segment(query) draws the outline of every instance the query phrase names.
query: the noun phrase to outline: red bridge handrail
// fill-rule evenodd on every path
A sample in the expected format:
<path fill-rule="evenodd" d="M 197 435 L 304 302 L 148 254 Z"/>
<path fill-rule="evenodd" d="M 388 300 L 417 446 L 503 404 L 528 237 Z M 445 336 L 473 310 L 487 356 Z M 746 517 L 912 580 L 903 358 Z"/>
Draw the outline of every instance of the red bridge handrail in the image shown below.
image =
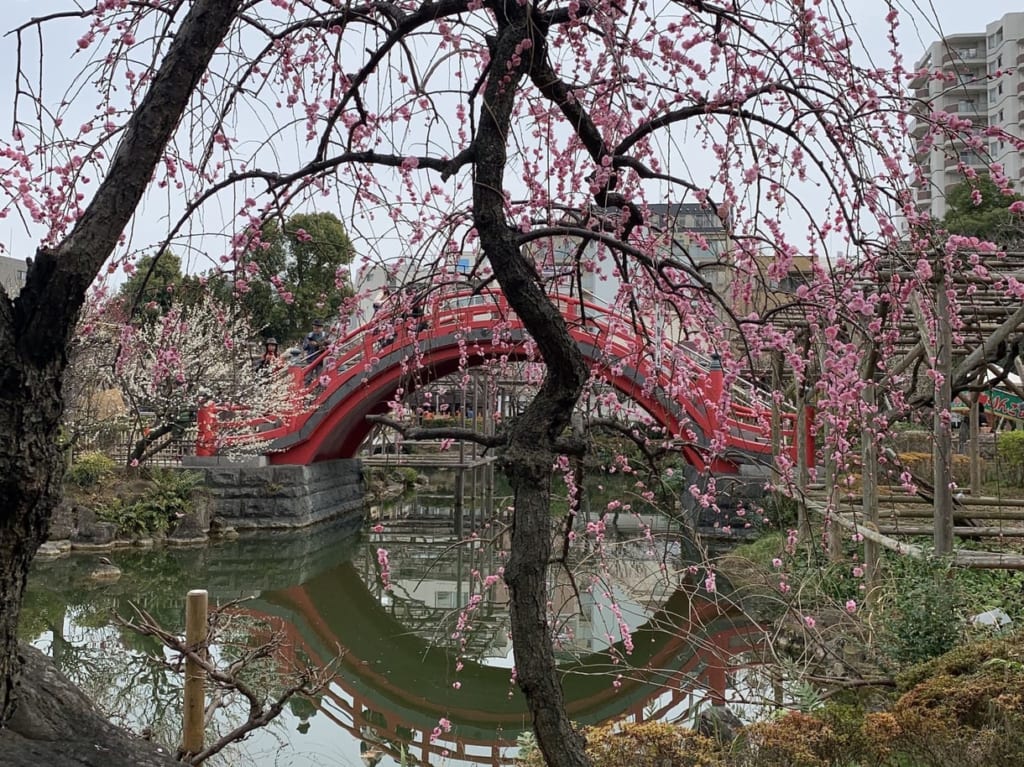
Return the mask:
<path fill-rule="evenodd" d="M 270 443 L 301 432 L 334 392 L 360 378 L 364 382 L 381 373 L 381 359 L 399 349 L 409 348 L 413 356 L 430 357 L 432 340 L 455 338 L 461 354 L 490 352 L 524 358 L 524 346 L 532 343 L 500 290 L 432 295 L 417 313 L 409 304 L 377 312 L 369 321 L 347 333 L 308 365 L 292 368 L 297 396 L 304 400 L 295 415 L 276 419 L 264 415 L 224 422 L 224 415 L 234 409 L 230 406 L 209 406 L 200 412 L 196 455 L 211 455 L 223 448 L 257 441 Z M 602 359 L 590 361 L 602 368 L 601 374 L 618 389 L 638 401 L 659 402 L 658 409 L 664 411 L 664 400 L 685 411 L 709 440 L 725 438 L 725 447 L 750 453 L 769 454 L 772 449 L 767 417 L 772 409 L 767 395 L 761 399 L 754 384 L 735 378 L 726 394 L 723 371 L 690 345 L 662 343 L 656 361 L 645 344 L 640 344 L 632 324 L 602 306 L 563 295 L 553 296 L 576 341 L 592 348 Z M 783 434 L 791 453 L 795 448 L 796 413 L 783 413 Z M 728 408 L 723 420 L 718 412 L 720 403 Z M 666 413 L 651 413 L 658 420 L 664 420 Z M 223 434 L 227 425 L 236 433 Z M 808 440 L 810 454 L 813 459 L 813 444 Z"/>

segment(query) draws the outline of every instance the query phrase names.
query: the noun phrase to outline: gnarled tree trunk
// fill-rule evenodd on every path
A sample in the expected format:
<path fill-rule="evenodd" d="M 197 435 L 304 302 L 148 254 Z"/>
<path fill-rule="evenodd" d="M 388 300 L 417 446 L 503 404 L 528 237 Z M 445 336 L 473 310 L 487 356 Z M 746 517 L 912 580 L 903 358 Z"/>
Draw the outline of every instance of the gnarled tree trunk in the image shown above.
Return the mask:
<path fill-rule="evenodd" d="M 16 675 L 17 627 L 29 566 L 36 551 L 45 538 L 53 509 L 60 497 L 59 485 L 62 474 L 62 456 L 55 439 L 62 409 L 60 389 L 61 366 L 60 361 L 39 368 L 16 356 L 6 333 L 3 345 L 5 362 L 0 375 L 0 721 L 5 721 L 11 712 Z"/>
<path fill-rule="evenodd" d="M 181 24 L 144 98 L 127 123 L 107 173 L 96 194 L 68 235 L 56 247 L 37 250 L 21 293 L 13 301 L 0 290 L 0 474 L 0 725 L 9 718 L 14 704 L 17 675 L 17 624 L 29 566 L 47 530 L 54 507 L 59 501 L 63 464 L 56 442 L 62 409 L 61 385 L 67 362 L 67 350 L 87 289 L 111 253 L 132 216 L 199 81 L 237 14 L 242 0 L 194 0 Z"/>
<path fill-rule="evenodd" d="M 510 609 L 517 682 L 527 701 L 539 747 L 551 767 L 583 767 L 588 764 L 582 736 L 574 730 L 565 711 L 547 613 L 547 571 L 552 549 L 551 485 L 556 442 L 568 424 L 587 377 L 587 366 L 559 311 L 542 290 L 533 267 L 522 254 L 506 217 L 503 184 L 511 116 L 518 79 L 523 77 L 527 63 L 509 68 L 519 43 L 532 37 L 534 55 L 547 56 L 542 34 L 527 18 L 528 11 L 522 4 L 493 4 L 500 32 L 492 50 L 492 58 L 475 145 L 477 168 L 474 195 L 475 220 L 482 246 L 509 303 L 513 307 L 539 347 L 547 368 L 544 383 L 523 414 L 512 423 L 502 465 L 515 494 L 511 550 L 504 576 L 510 590 Z"/>

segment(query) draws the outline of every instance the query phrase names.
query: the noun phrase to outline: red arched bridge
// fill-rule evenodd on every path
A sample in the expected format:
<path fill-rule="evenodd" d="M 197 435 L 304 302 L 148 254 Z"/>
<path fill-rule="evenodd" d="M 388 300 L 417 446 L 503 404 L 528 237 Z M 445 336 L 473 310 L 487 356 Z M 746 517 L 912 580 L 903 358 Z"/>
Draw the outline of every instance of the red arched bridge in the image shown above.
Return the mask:
<path fill-rule="evenodd" d="M 354 456 L 374 425 L 366 416 L 385 413 L 400 390 L 404 394 L 455 372 L 494 361 L 539 361 L 536 346 L 500 291 L 487 291 L 437 297 L 418 310 L 378 311 L 374 318 L 335 342 L 329 350 L 306 367 L 291 368 L 303 407 L 290 416 L 255 415 L 241 408 L 212 405 L 200 410 L 197 455 L 213 455 L 227 448 L 257 442 L 273 464 L 302 464 Z M 630 321 L 601 306 L 566 296 L 555 297 L 572 335 L 589 363 L 592 377 L 638 405 L 657 423 L 696 469 L 734 473 L 741 462 L 754 458 L 770 459 L 772 448 L 767 422 L 770 405 L 749 384 L 736 380 L 725 393 L 725 376 L 716 358 L 704 358 L 689 345 L 667 343 L 655 349 L 637 333 Z M 785 413 L 783 435 L 792 452 L 795 417 Z"/>

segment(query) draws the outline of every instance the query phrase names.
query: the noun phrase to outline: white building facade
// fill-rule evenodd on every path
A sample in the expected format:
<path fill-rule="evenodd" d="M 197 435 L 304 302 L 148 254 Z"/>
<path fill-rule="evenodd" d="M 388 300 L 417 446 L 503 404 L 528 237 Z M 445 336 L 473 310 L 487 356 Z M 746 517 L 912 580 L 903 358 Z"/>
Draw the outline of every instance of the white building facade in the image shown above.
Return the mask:
<path fill-rule="evenodd" d="M 0 284 L 6 292 L 9 297 L 13 297 L 19 294 L 26 281 L 27 269 L 27 262 L 23 259 L 17 259 L 8 257 L 0 256 Z"/>
<path fill-rule="evenodd" d="M 979 132 L 989 127 L 998 128 L 1015 138 L 1024 137 L 1024 12 L 1014 12 L 988 23 L 984 31 L 952 34 L 932 43 L 915 67 L 920 74 L 909 84 L 918 102 L 913 112 L 920 118 L 932 111 L 942 111 L 970 119 Z M 1004 137 L 989 136 L 982 152 L 965 145 L 937 144 L 918 155 L 922 177 L 915 185 L 916 204 L 919 210 L 940 220 L 946 213 L 945 194 L 964 179 L 957 168 L 962 163 L 982 171 L 992 162 L 1001 163 L 1004 172 L 1019 191 L 1024 185 L 1022 151 Z M 916 118 L 911 129 L 913 138 L 919 142 L 926 136 L 927 122 Z M 933 76 L 940 71 L 945 77 Z"/>

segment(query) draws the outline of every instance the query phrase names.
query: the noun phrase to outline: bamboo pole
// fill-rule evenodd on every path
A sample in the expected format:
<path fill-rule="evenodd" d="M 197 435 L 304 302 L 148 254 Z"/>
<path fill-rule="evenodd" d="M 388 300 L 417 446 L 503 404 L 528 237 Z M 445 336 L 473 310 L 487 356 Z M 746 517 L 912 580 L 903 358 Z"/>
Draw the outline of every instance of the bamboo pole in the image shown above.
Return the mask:
<path fill-rule="evenodd" d="M 954 521 L 973 520 L 985 520 L 1024 521 L 1024 511 L 1018 510 L 995 510 L 991 511 L 959 509 L 954 511 Z M 907 509 L 889 509 L 884 515 L 883 519 L 930 519 L 933 511 L 929 508 L 909 508 Z"/>
<path fill-rule="evenodd" d="M 980 394 L 976 392 L 971 395 L 971 404 L 969 414 L 969 456 L 970 488 L 972 495 L 979 495 L 981 491 L 981 467 L 979 439 L 980 427 Z"/>
<path fill-rule="evenodd" d="M 803 383 L 795 380 L 796 394 L 795 400 L 796 414 L 793 442 L 796 452 L 796 484 L 800 491 L 796 499 L 797 503 L 797 525 L 798 535 L 802 537 L 810 533 L 810 526 L 804 501 L 809 481 L 809 476 L 806 455 L 806 421 L 807 417 Z"/>
<path fill-rule="evenodd" d="M 961 549 L 953 552 L 953 562 L 954 566 L 976 569 L 991 569 L 1024 570 L 1024 558 L 1021 554 L 965 550 Z M 844 514 L 839 514 L 833 511 L 832 516 L 838 523 L 868 539 L 875 541 L 886 548 L 901 554 L 905 554 L 919 559 L 926 557 L 929 552 L 919 546 L 901 541 L 865 526 L 863 522 Z M 819 503 L 808 499 L 805 507 L 824 517 L 827 510 Z"/>
<path fill-rule="evenodd" d="M 205 688 L 206 672 L 195 660 L 187 657 L 185 670 L 183 734 L 181 750 L 186 754 L 196 755 L 203 749 L 205 725 Z M 186 604 L 186 645 L 201 655 L 206 653 L 208 598 L 208 592 L 204 590 L 192 590 L 188 592 Z"/>
<path fill-rule="evenodd" d="M 863 489 L 862 510 L 865 517 L 871 524 L 877 526 L 879 519 L 878 482 L 878 453 L 876 439 L 872 426 L 875 415 L 876 393 L 872 369 L 862 395 L 865 408 L 862 433 L 862 485 Z M 877 583 L 880 549 L 877 542 L 866 538 L 864 547 L 865 582 L 867 586 L 867 593 L 872 594 Z"/>
<path fill-rule="evenodd" d="M 934 517 L 933 541 L 936 554 L 950 554 L 953 548 L 953 503 L 951 487 L 952 481 L 952 439 L 948 415 L 952 402 L 952 333 L 950 321 L 950 310 L 945 279 L 940 277 L 936 283 L 936 313 L 937 335 L 934 363 L 934 371 L 941 379 L 936 388 L 933 409 Z"/>
<path fill-rule="evenodd" d="M 1024 528 L 993 526 L 984 527 L 976 526 L 954 526 L 952 529 L 955 536 L 966 538 L 975 537 L 991 537 L 1019 538 L 1024 537 Z M 879 526 L 879 532 L 888 535 L 923 536 L 931 535 L 932 530 L 929 525 L 889 525 Z"/>
<path fill-rule="evenodd" d="M 923 558 L 925 553 L 922 547 L 896 540 L 864 525 L 863 521 L 859 521 L 842 514 L 833 511 L 830 517 L 843 526 L 861 535 L 866 539 L 874 541 L 891 550 L 918 558 Z M 805 506 L 823 516 L 826 510 L 816 503 L 807 502 Z"/>
<path fill-rule="evenodd" d="M 990 506 L 1010 508 L 1024 508 L 1024 499 L 1016 498 L 1002 498 L 987 496 L 976 497 L 972 496 L 964 496 L 956 498 L 956 505 L 965 507 L 978 506 Z M 919 496 L 888 494 L 880 494 L 878 498 L 880 503 L 921 504 L 931 503 L 927 500 Z"/>

